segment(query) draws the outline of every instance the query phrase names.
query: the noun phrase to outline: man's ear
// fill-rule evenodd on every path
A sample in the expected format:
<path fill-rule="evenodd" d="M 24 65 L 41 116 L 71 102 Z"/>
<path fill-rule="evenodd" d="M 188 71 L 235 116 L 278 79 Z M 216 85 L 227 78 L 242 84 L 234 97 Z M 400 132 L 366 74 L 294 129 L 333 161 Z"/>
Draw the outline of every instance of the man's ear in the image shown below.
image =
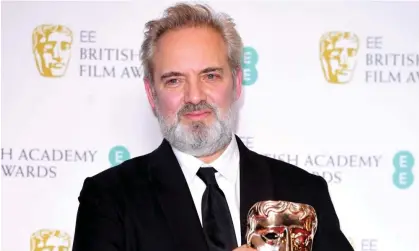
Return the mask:
<path fill-rule="evenodd" d="M 155 105 L 156 107 L 154 96 L 154 92 L 153 88 L 152 83 L 149 78 L 144 77 L 146 78 L 142 79 L 144 80 L 144 84 L 148 99 L 149 102 L 153 110 L 155 110 Z"/>
<path fill-rule="evenodd" d="M 235 98 L 236 102 L 240 98 L 242 91 L 243 73 L 243 72 L 241 67 L 237 67 L 236 69 L 235 82 L 236 86 L 235 87 Z"/>

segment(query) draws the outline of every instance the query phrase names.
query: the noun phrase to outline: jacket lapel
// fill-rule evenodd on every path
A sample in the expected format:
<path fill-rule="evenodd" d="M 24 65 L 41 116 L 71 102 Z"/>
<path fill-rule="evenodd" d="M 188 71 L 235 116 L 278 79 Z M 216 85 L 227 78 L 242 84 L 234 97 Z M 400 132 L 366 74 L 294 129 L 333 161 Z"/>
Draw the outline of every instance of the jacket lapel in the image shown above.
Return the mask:
<path fill-rule="evenodd" d="M 199 218 L 190 191 L 179 164 L 168 142 L 164 139 L 162 143 L 150 156 L 151 168 L 151 176 L 152 182 L 155 188 L 157 198 L 165 215 L 175 242 L 180 249 L 186 251 L 207 250 L 206 242 L 203 233 Z M 259 201 L 274 199 L 273 194 L 273 184 L 269 165 L 255 153 L 251 151 L 244 145 L 237 135 L 236 138 L 240 153 L 240 208 L 241 236 L 242 244 L 246 244 L 245 236 L 247 229 L 247 214 L 251 206 Z"/>
<path fill-rule="evenodd" d="M 175 242 L 177 246 L 176 250 L 193 251 L 201 250 L 203 251 L 207 250 L 206 242 L 204 238 L 202 227 L 187 183 L 183 174 L 180 166 L 168 142 L 164 139 L 162 143 L 150 156 L 152 165 L 151 171 L 152 175 L 152 182 L 155 188 L 157 197 L 168 223 Z"/>
<path fill-rule="evenodd" d="M 270 167 L 266 161 L 257 154 L 249 150 L 238 137 L 236 137 L 240 153 L 240 209 L 241 231 L 241 236 L 242 244 L 246 244 L 246 240 L 245 237 L 247 229 L 247 215 L 250 208 L 257 202 L 265 200 L 270 200 L 274 199 L 273 194 L 273 186 Z"/>

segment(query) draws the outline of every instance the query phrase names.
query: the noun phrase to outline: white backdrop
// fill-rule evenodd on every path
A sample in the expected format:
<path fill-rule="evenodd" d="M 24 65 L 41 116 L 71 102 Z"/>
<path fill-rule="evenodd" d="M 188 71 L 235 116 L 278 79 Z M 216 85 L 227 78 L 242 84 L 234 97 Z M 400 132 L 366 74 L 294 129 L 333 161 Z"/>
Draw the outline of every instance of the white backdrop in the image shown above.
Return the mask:
<path fill-rule="evenodd" d="M 212 1 L 211 5 L 218 10 L 227 12 L 235 19 L 246 46 L 244 57 L 246 78 L 238 133 L 250 148 L 260 153 L 289 162 L 324 177 L 328 181 L 331 194 L 345 234 L 351 241 L 356 251 L 418 251 L 419 197 L 418 169 L 419 137 L 419 3 L 361 2 L 336 3 L 332 2 L 240 1 Z M 129 1 L 125 2 L 2 2 L 2 9 L 2 150 L 2 251 L 18 251 L 31 250 L 31 235 L 42 229 L 61 231 L 63 240 L 72 241 L 79 194 L 83 180 L 128 158 L 147 153 L 160 144 L 161 135 L 148 105 L 139 70 L 139 52 L 145 22 L 160 15 L 173 1 Z M 70 42 L 72 48 L 63 46 L 60 51 L 64 64 L 68 55 L 67 72 L 59 78 L 41 76 L 34 57 L 32 35 L 35 28 L 46 24 L 66 26 L 72 33 L 60 37 Z M 320 42 L 323 34 L 334 32 L 350 32 L 339 41 L 349 54 L 339 54 L 337 49 L 331 54 L 332 60 L 347 60 L 352 78 L 346 83 L 329 83 L 322 70 Z"/>

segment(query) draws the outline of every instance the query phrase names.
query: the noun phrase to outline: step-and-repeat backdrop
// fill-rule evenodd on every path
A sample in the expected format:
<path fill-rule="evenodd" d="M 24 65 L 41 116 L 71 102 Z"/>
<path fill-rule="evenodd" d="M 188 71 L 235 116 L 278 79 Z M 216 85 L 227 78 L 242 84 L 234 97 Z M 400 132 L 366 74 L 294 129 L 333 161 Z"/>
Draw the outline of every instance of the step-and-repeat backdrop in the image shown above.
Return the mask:
<path fill-rule="evenodd" d="M 244 41 L 243 62 L 245 77 L 238 134 L 248 147 L 262 154 L 291 163 L 326 179 L 344 232 L 357 251 L 418 251 L 419 199 L 419 31 L 419 3 L 364 2 L 232 1 L 211 1 L 214 8 L 228 13 L 235 19 Z M 174 1 L 53 2 L 16 2 L 2 2 L 2 80 L 1 154 L 2 212 L 2 251 L 41 251 L 49 243 L 71 249 L 79 194 L 84 179 L 133 157 L 152 151 L 162 141 L 158 125 L 149 107 L 144 90 L 139 57 L 145 22 L 158 16 Z"/>

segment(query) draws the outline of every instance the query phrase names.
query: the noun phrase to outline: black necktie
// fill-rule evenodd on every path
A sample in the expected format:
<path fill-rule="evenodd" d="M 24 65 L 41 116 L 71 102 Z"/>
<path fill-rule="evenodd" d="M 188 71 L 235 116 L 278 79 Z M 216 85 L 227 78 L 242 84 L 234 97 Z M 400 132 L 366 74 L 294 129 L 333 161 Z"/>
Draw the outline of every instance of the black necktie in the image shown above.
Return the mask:
<path fill-rule="evenodd" d="M 203 167 L 205 168 L 200 168 L 197 174 L 207 186 L 202 199 L 202 218 L 204 234 L 210 251 L 231 251 L 237 247 L 237 242 L 235 234 L 234 227 L 227 202 L 224 194 L 217 184 L 215 177 L 216 170 L 211 167 Z"/>

